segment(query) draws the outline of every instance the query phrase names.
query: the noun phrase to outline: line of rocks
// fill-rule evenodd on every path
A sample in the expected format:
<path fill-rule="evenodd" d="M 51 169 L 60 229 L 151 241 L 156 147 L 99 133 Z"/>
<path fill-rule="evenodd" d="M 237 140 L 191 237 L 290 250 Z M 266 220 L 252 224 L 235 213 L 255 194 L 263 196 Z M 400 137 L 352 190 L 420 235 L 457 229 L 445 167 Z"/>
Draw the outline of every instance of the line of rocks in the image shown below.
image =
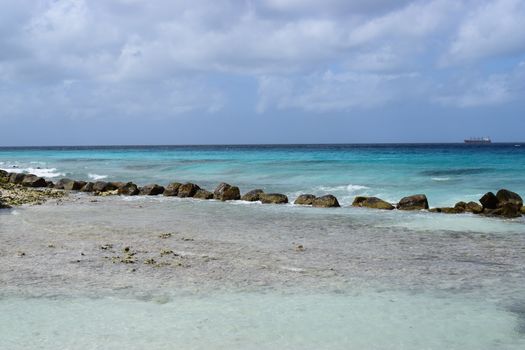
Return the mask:
<path fill-rule="evenodd" d="M 32 174 L 10 173 L 0 170 L 0 179 L 15 184 L 25 187 L 43 187 L 69 191 L 78 191 L 90 193 L 100 196 L 117 195 L 131 196 L 142 195 L 153 195 L 176 196 L 182 198 L 192 198 L 204 200 L 213 199 L 223 201 L 240 200 L 253 202 L 258 201 L 264 204 L 285 204 L 289 202 L 287 195 L 277 193 L 266 193 L 261 189 L 254 189 L 241 196 L 239 188 L 223 182 L 219 184 L 213 192 L 208 191 L 193 183 L 185 183 L 173 182 L 164 187 L 157 184 L 151 184 L 140 187 L 132 182 L 107 182 L 103 181 L 91 182 L 81 181 L 64 178 L 54 183 L 43 178 Z M 474 202 L 459 202 L 453 207 L 429 208 L 428 200 L 424 194 L 420 194 L 404 197 L 395 205 L 376 197 L 356 196 L 351 206 L 387 210 L 428 210 L 432 212 L 453 214 L 460 213 L 471 213 L 512 218 L 521 216 L 525 211 L 522 198 L 518 194 L 502 188 L 495 194 L 489 191 L 480 199 L 480 203 Z M 336 197 L 330 194 L 319 197 L 311 194 L 301 194 L 293 203 L 297 205 L 308 205 L 313 207 L 330 208 L 341 207 Z M 0 209 L 2 206 L 2 201 L 0 196 Z"/>

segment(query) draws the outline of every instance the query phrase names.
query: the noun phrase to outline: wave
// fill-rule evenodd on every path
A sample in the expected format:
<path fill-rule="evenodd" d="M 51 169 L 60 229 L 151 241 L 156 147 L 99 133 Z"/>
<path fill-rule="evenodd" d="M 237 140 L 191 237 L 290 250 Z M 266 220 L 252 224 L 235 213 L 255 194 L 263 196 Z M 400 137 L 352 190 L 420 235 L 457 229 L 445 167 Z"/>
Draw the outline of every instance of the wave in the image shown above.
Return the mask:
<path fill-rule="evenodd" d="M 28 173 L 33 174 L 40 177 L 48 178 L 52 178 L 56 177 L 65 176 L 65 173 L 57 172 L 57 168 L 34 168 L 28 167 L 30 168 L 15 168 L 1 169 L 9 172 L 18 173 Z"/>
<path fill-rule="evenodd" d="M 449 169 L 429 170 L 420 172 L 421 175 L 428 176 L 447 176 L 472 175 L 484 173 L 494 170 L 490 168 L 461 168 L 459 169 Z"/>
<path fill-rule="evenodd" d="M 369 189 L 369 187 L 363 185 L 359 185 L 350 184 L 346 185 L 343 185 L 331 187 L 325 186 L 319 186 L 317 189 L 320 191 L 342 191 L 355 192 L 363 190 Z"/>
<path fill-rule="evenodd" d="M 93 174 L 89 173 L 91 174 L 88 174 L 88 177 L 91 179 L 96 181 L 104 179 L 108 177 L 107 175 L 103 175 Z"/>
<path fill-rule="evenodd" d="M 444 181 L 448 181 L 451 179 L 448 177 L 432 177 L 431 179 L 434 181 L 442 182 Z"/>

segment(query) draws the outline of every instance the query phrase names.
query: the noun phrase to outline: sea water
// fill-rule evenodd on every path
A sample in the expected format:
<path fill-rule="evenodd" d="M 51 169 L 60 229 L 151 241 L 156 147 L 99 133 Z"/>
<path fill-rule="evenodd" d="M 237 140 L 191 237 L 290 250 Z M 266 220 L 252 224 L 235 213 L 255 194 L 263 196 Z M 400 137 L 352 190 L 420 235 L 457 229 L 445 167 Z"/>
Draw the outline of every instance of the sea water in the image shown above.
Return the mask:
<path fill-rule="evenodd" d="M 478 199 L 480 194 L 503 187 L 525 194 L 523 175 L 524 150 L 513 145 L 474 146 L 452 145 L 374 145 L 366 146 L 237 146 L 50 149 L 3 149 L 0 153 L 2 168 L 41 171 L 52 180 L 65 176 L 82 179 L 132 180 L 140 184 L 192 181 L 211 189 L 222 180 L 241 186 L 242 192 L 257 187 L 293 195 L 304 192 L 317 194 L 332 193 L 339 197 L 344 208 L 323 209 L 288 205 L 263 205 L 258 203 L 205 201 L 158 196 L 120 197 L 98 197 L 78 193 L 62 201 L 0 211 L 0 349 L 170 349 L 174 348 L 217 349 L 520 349 L 525 348 L 525 219 L 487 218 L 469 214 L 450 215 L 421 212 L 381 211 L 348 207 L 355 194 L 378 195 L 393 202 L 406 194 L 427 193 L 431 205 L 451 205 L 458 200 Z M 181 265 L 157 267 L 145 264 L 150 257 L 162 262 L 161 251 L 172 250 Z M 128 265 L 110 262 L 111 255 L 121 255 L 126 246 L 137 251 L 137 263 Z M 101 248 L 111 244 L 113 251 Z M 169 232 L 169 238 L 158 238 Z"/>

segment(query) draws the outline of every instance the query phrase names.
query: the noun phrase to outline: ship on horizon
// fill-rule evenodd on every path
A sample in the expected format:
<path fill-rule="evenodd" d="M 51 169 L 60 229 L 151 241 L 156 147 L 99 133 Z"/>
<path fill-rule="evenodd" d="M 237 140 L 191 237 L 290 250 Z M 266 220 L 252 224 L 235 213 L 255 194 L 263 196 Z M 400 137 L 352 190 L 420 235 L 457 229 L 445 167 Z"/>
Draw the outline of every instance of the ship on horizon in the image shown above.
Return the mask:
<path fill-rule="evenodd" d="M 477 137 L 466 139 L 464 141 L 465 144 L 491 144 L 492 142 L 490 138 L 490 137 Z"/>

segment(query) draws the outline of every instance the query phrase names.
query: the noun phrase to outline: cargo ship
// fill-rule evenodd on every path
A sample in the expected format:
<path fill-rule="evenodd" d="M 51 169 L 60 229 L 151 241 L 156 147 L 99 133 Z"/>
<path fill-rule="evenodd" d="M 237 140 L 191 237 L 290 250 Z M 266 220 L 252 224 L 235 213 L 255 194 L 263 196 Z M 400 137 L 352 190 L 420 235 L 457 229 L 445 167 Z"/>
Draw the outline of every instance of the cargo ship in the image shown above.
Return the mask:
<path fill-rule="evenodd" d="M 492 142 L 490 138 L 488 137 L 480 137 L 478 138 L 473 138 L 465 139 L 464 142 L 466 144 L 491 144 Z"/>

